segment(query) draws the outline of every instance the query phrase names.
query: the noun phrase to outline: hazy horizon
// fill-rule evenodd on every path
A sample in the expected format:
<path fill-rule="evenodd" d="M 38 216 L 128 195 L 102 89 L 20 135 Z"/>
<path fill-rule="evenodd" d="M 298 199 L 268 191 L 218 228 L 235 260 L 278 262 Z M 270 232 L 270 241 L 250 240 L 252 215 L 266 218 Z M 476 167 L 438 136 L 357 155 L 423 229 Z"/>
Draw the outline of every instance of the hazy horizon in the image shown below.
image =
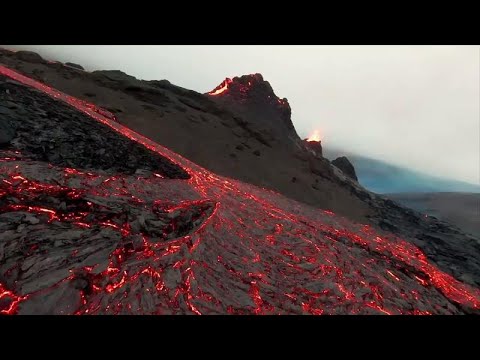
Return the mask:
<path fill-rule="evenodd" d="M 480 185 L 480 47 L 476 46 L 199 46 L 134 46 L 27 45 L 3 47 L 36 51 L 47 59 L 78 63 L 88 70 L 120 70 L 141 79 L 150 80 L 166 79 L 176 85 L 204 93 L 214 88 L 225 78 L 260 72 L 270 83 L 278 96 L 287 98 L 292 109 L 292 120 L 300 137 L 306 137 L 316 129 L 320 130 L 323 146 L 336 148 L 444 178 L 450 178 Z"/>

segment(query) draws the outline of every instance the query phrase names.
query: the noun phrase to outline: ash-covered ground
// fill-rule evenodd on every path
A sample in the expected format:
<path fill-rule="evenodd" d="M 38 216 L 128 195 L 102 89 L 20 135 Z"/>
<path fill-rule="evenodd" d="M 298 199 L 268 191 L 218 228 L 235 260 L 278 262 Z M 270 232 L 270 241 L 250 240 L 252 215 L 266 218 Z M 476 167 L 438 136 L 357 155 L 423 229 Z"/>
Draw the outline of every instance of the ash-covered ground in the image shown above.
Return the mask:
<path fill-rule="evenodd" d="M 443 272 L 420 250 L 410 242 L 369 226 L 354 223 L 332 213 L 290 200 L 274 192 L 216 175 L 101 115 L 82 102 L 1 67 L 3 73 L 38 90 L 11 81 L 7 76 L 0 77 L 0 111 L 3 139 L 0 155 L 0 312 L 7 314 L 448 314 L 479 313 L 480 291 Z M 447 259 L 460 255 L 443 252 Z"/>

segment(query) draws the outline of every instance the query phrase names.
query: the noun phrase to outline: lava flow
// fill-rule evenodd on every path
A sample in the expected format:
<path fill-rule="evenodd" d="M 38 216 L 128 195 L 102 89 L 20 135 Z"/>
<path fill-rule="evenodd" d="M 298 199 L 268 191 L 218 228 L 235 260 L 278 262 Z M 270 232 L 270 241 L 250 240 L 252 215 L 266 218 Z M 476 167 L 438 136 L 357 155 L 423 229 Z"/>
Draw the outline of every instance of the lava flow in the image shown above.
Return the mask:
<path fill-rule="evenodd" d="M 213 90 L 207 94 L 212 95 L 218 95 L 223 93 L 228 90 L 229 86 L 232 82 L 233 81 L 229 78 L 226 78 L 222 83 Z"/>
<path fill-rule="evenodd" d="M 50 110 L 60 101 L 70 105 L 86 115 L 84 121 L 98 121 L 118 133 L 145 146 L 160 157 L 166 158 L 184 169 L 191 178 L 165 178 L 161 176 L 113 174 L 54 166 L 40 161 L 33 161 L 19 153 L 0 152 L 0 230 L 4 229 L 0 236 L 0 313 L 5 314 L 45 313 L 50 314 L 323 314 L 458 314 L 480 312 L 480 291 L 442 272 L 416 247 L 407 241 L 377 231 L 366 225 L 355 224 L 330 212 L 309 207 L 270 191 L 214 174 L 93 110 L 89 105 L 0 65 L 0 74 L 41 91 L 53 98 Z M 210 94 L 220 94 L 228 89 L 228 81 Z"/>

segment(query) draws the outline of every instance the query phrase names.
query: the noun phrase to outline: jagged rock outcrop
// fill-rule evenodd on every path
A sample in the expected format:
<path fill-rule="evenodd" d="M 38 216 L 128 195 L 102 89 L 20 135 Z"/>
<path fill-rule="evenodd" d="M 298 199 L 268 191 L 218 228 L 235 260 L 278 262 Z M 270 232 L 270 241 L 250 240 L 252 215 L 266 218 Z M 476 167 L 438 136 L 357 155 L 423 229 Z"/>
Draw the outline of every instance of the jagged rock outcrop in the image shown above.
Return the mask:
<path fill-rule="evenodd" d="M 243 119 L 247 119 L 249 123 L 264 139 L 265 143 L 271 146 L 272 141 L 287 144 L 298 142 L 299 138 L 293 125 L 291 118 L 291 110 L 287 98 L 279 98 L 274 92 L 269 82 L 264 80 L 261 74 L 253 74 L 226 79 L 214 89 L 207 94 L 218 102 L 239 114 Z"/>
<path fill-rule="evenodd" d="M 332 161 L 332 164 L 338 168 L 347 176 L 352 179 L 356 181 L 358 181 L 358 180 L 353 164 L 349 161 L 347 157 L 343 156 L 341 156 Z"/>

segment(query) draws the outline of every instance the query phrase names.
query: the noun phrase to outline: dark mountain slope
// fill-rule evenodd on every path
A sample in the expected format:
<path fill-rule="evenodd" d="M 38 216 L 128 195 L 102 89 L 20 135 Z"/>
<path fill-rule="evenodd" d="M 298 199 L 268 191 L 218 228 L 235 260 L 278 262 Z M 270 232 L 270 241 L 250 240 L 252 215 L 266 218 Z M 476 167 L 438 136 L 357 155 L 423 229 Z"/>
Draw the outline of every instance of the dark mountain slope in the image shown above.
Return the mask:
<path fill-rule="evenodd" d="M 331 177 L 329 162 L 317 158 L 299 146 L 293 152 L 286 139 L 290 136 L 299 141 L 290 119 L 290 109 L 286 100 L 278 99 L 268 85 L 260 79 L 251 97 L 247 90 L 248 102 L 231 108 L 230 93 L 241 93 L 237 87 L 218 96 L 206 95 L 172 85 L 167 81 L 142 81 L 118 71 L 97 71 L 90 73 L 56 63 L 44 61 L 26 62 L 24 56 L 0 49 L 0 62 L 71 95 L 93 103 L 114 113 L 119 122 L 190 159 L 214 172 L 275 190 L 297 200 L 342 214 L 361 221 L 367 221 L 365 216 L 372 213 L 366 205 L 348 190 L 339 185 L 336 177 Z M 282 114 L 280 123 L 277 122 L 276 114 Z M 266 117 L 254 115 L 260 110 Z M 241 79 L 249 78 L 253 80 L 255 75 Z M 283 106 L 277 101 L 285 101 Z"/>

